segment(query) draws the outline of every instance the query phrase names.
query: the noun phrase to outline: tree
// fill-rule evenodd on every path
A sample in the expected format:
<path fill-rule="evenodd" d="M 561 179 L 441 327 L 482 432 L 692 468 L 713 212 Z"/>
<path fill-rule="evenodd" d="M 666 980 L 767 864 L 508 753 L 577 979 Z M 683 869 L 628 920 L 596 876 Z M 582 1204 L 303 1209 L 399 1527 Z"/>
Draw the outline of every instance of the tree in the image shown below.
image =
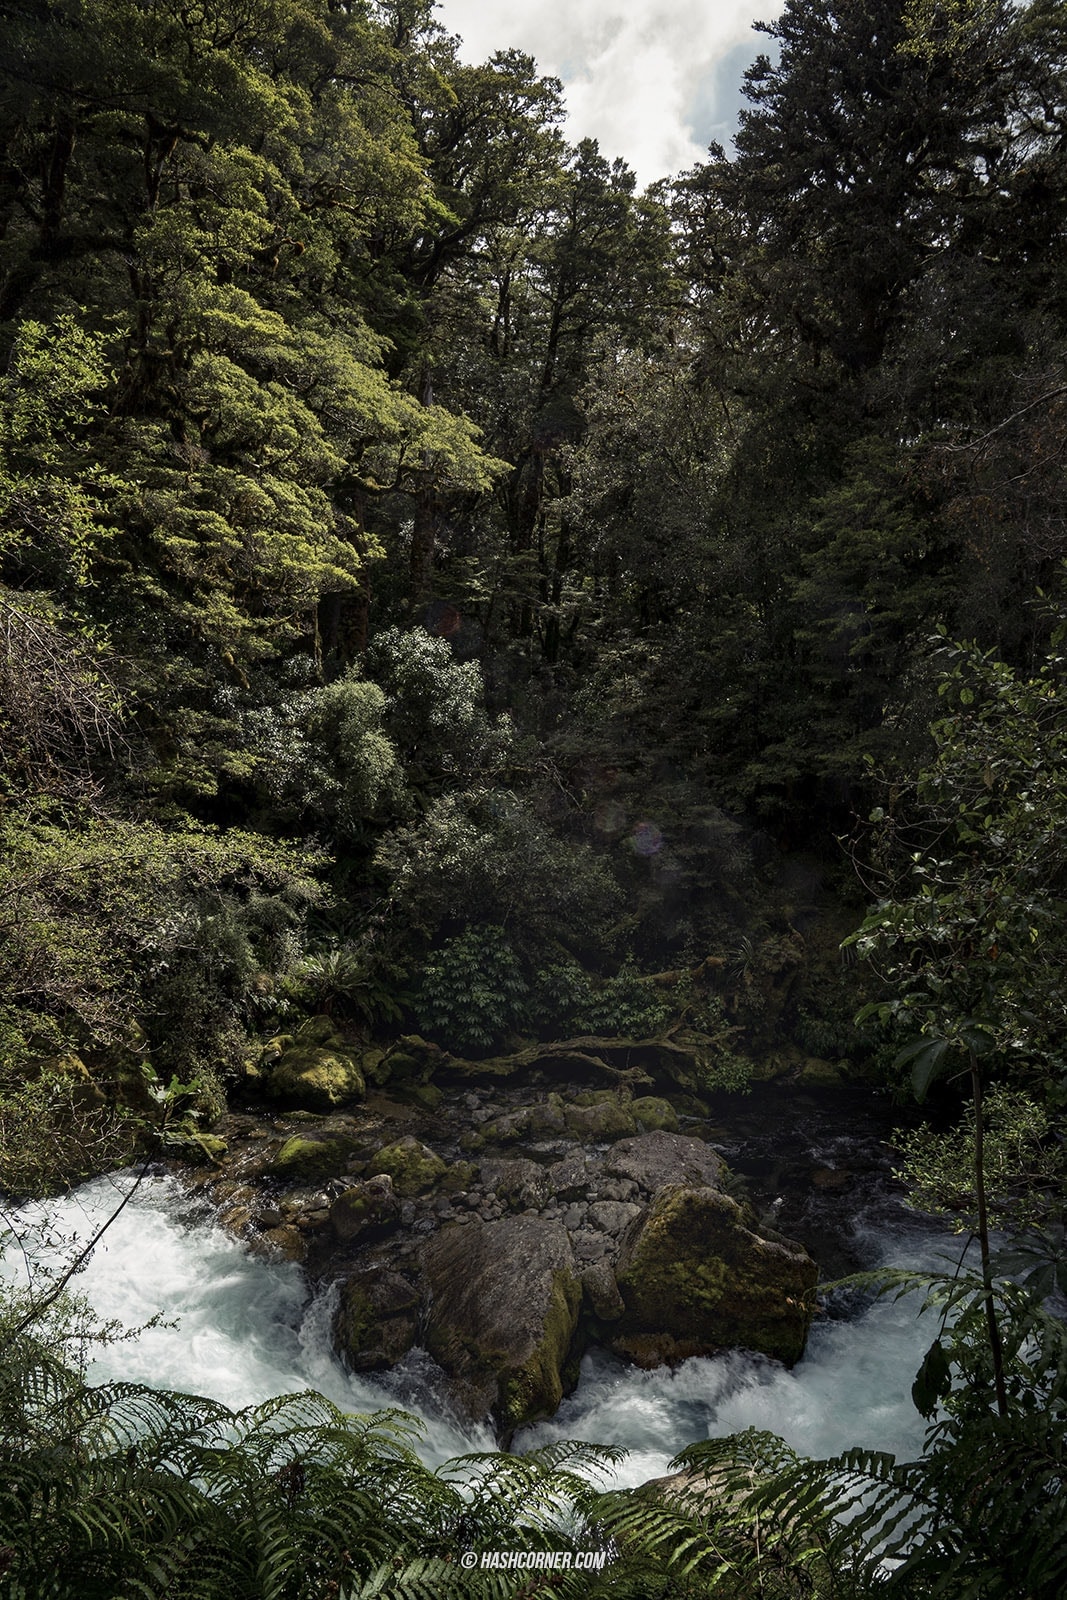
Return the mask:
<path fill-rule="evenodd" d="M 1063 1051 L 1067 1012 L 1061 977 L 1064 952 L 1063 897 L 1067 879 L 1067 798 L 1062 780 L 1067 752 L 1067 687 L 1060 648 L 1067 633 L 1061 620 L 1053 634 L 1053 650 L 1033 677 L 1024 677 L 977 648 L 943 644 L 941 693 L 952 709 L 932 729 L 936 753 L 916 784 L 916 809 L 909 818 L 880 808 L 873 814 L 877 863 L 891 874 L 880 899 L 850 943 L 876 966 L 889 996 L 864 1008 L 861 1017 L 874 1014 L 914 1038 L 897 1059 L 911 1065 L 913 1087 L 921 1100 L 938 1077 L 962 1074 L 970 1085 L 977 1237 L 998 1411 L 1007 1414 L 1004 1363 L 995 1313 L 984 1158 L 984 1099 L 991 1079 L 1035 1088 L 1059 1115 L 1067 1101 L 1067 1063 Z"/>

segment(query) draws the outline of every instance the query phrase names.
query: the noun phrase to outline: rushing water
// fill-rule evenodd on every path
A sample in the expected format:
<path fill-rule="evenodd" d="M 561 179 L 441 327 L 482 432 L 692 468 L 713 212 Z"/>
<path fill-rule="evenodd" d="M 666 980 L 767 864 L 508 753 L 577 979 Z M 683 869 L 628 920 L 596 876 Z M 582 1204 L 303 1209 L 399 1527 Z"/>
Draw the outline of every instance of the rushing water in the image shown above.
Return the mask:
<path fill-rule="evenodd" d="M 97 1349 L 89 1376 L 96 1382 L 116 1377 L 210 1396 L 236 1409 L 296 1389 L 315 1388 L 349 1411 L 401 1406 L 423 1416 L 426 1432 L 420 1452 L 433 1465 L 464 1450 L 492 1448 L 489 1430 L 462 1426 L 447 1414 L 431 1361 L 418 1355 L 378 1382 L 346 1373 L 329 1346 L 330 1300 L 325 1294 L 309 1302 L 299 1268 L 257 1259 L 217 1226 L 170 1178 L 147 1179 L 105 1234 L 74 1285 L 101 1318 L 138 1328 L 161 1312 L 166 1321 L 134 1339 Z M 823 1315 L 814 1325 L 807 1354 L 792 1372 L 741 1352 L 687 1361 L 675 1370 L 635 1370 L 599 1352 L 586 1356 L 579 1386 L 555 1418 L 520 1435 L 516 1449 L 567 1437 L 625 1446 L 630 1453 L 618 1481 L 628 1485 L 664 1473 L 672 1456 L 689 1441 L 755 1426 L 778 1433 L 797 1449 L 818 1457 L 857 1444 L 914 1456 L 922 1444 L 923 1425 L 910 1402 L 910 1382 L 935 1329 L 918 1315 L 919 1299 L 911 1296 L 862 1306 L 848 1319 Z M 39 1260 L 68 1258 L 74 1237 L 86 1240 L 109 1217 L 131 1180 L 122 1175 L 94 1181 L 59 1203 L 23 1208 L 22 1224 L 50 1216 L 50 1233 L 63 1247 L 37 1244 Z M 853 1227 L 853 1253 L 869 1263 L 915 1264 L 936 1260 L 938 1240 L 900 1208 L 882 1205 L 875 1219 Z M 10 1281 L 20 1277 L 20 1257 L 10 1252 L 3 1269 Z"/>

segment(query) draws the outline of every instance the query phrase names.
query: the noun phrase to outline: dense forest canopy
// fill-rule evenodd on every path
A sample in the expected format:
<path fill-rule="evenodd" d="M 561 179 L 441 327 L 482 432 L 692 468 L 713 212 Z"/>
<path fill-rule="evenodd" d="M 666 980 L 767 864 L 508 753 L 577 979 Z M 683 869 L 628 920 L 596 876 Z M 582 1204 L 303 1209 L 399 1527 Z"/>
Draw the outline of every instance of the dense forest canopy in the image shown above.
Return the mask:
<path fill-rule="evenodd" d="M 958 1064 L 970 1107 L 952 1148 L 916 1142 L 912 1173 L 925 1199 L 968 1190 L 985 1088 L 1027 1129 L 997 1217 L 1039 1228 L 1055 1275 L 1055 1203 L 1018 1210 L 1034 1151 L 1052 1148 L 1067 1098 L 1059 975 L 1064 954 L 1062 565 L 1067 552 L 1067 14 L 1060 0 L 789 0 L 749 71 L 736 147 L 640 192 L 626 163 L 562 136 L 562 86 L 512 48 L 469 66 L 427 0 L 16 0 L 0 13 L 0 1028 L 2 1184 L 16 1193 L 53 1189 L 126 1158 L 171 1080 L 188 1134 L 244 1090 L 262 1040 L 324 1011 L 364 1037 L 408 1030 L 473 1056 L 581 1031 L 643 1038 L 680 1017 L 723 1045 L 707 1088 L 732 1086 L 773 1057 L 852 1058 L 899 1089 L 908 1044 L 921 1091 Z M 976 1354 L 992 1297 L 989 1263 L 950 1357 L 995 1404 L 957 1405 L 948 1443 L 998 1417 L 1025 1478 L 1027 1416 L 1062 1405 L 1063 1366 L 1026 1367 L 1035 1326 L 1017 1309 L 1000 1354 Z M 1007 1596 L 979 1565 L 948 1593 Z M 1026 1592 L 1051 1596 L 1064 1568 L 1051 1553 Z M 963 1499 L 951 1460 L 935 1493 Z M 926 1377 L 943 1400 L 949 1354 Z M 1062 1429 L 1040 1445 L 1062 1463 Z"/>

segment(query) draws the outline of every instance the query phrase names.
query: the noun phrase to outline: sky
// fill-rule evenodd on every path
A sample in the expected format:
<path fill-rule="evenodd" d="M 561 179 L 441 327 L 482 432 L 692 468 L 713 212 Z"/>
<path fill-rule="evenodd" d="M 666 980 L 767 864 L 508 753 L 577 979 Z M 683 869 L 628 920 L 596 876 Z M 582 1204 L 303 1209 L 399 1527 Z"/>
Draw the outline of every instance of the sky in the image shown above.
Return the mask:
<path fill-rule="evenodd" d="M 640 186 L 684 169 L 704 158 L 709 142 L 729 143 L 741 104 L 740 83 L 744 69 L 771 41 L 751 31 L 754 19 L 773 20 L 781 8 L 780 0 L 438 0 L 437 20 L 464 40 L 461 57 L 472 62 L 484 61 L 494 50 L 516 46 L 535 57 L 541 73 L 562 78 L 569 115 L 564 130 L 571 141 L 595 136 L 605 157 L 623 156 L 636 171 Z"/>

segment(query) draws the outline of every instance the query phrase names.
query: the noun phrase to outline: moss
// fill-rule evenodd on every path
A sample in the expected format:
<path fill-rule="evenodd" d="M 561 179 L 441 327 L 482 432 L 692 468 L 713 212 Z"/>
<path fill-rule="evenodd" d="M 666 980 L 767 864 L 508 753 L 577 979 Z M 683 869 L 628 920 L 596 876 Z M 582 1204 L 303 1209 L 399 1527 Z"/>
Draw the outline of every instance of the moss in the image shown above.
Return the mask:
<path fill-rule="evenodd" d="M 582 1293 L 580 1284 L 564 1267 L 553 1271 L 548 1310 L 545 1317 L 543 1337 L 523 1365 L 500 1374 L 498 1416 L 507 1429 L 514 1429 L 555 1413 L 563 1397 L 563 1371 L 569 1354 Z"/>
<path fill-rule="evenodd" d="M 645 1131 L 660 1130 L 677 1133 L 679 1126 L 677 1117 L 670 1103 L 660 1097 L 648 1096 L 636 1099 L 631 1104 L 631 1112 L 640 1128 Z"/>
<path fill-rule="evenodd" d="M 313 1139 L 295 1135 L 287 1139 L 265 1170 L 269 1175 L 291 1181 L 324 1182 L 343 1173 L 356 1146 L 354 1141 L 340 1137 Z"/>
<path fill-rule="evenodd" d="M 395 1192 L 402 1197 L 411 1197 L 433 1188 L 443 1177 L 447 1169 L 444 1161 L 410 1135 L 379 1150 L 366 1165 L 367 1176 L 385 1172 L 392 1180 Z"/>
<path fill-rule="evenodd" d="M 329 1111 L 346 1102 L 365 1095 L 365 1083 L 358 1056 L 350 1050 L 300 1043 L 287 1048 L 278 1058 L 265 1085 L 267 1095 L 306 1109 Z"/>
<path fill-rule="evenodd" d="M 452 1194 L 468 1190 L 475 1179 L 476 1169 L 471 1163 L 464 1161 L 458 1161 L 449 1165 L 440 1186 L 443 1192 L 447 1194 Z"/>
<path fill-rule="evenodd" d="M 612 1140 L 634 1135 L 637 1131 L 637 1123 L 631 1110 L 611 1097 L 586 1107 L 568 1106 L 565 1113 L 566 1129 L 577 1138 L 592 1142 Z"/>
<path fill-rule="evenodd" d="M 816 1267 L 799 1246 L 763 1239 L 745 1227 L 741 1208 L 731 1199 L 711 1189 L 676 1189 L 664 1191 L 617 1277 L 627 1310 L 619 1331 L 626 1335 L 664 1335 L 708 1351 L 725 1346 L 744 1346 L 792 1364 L 802 1354 L 810 1315 L 809 1301 L 816 1279 Z"/>

